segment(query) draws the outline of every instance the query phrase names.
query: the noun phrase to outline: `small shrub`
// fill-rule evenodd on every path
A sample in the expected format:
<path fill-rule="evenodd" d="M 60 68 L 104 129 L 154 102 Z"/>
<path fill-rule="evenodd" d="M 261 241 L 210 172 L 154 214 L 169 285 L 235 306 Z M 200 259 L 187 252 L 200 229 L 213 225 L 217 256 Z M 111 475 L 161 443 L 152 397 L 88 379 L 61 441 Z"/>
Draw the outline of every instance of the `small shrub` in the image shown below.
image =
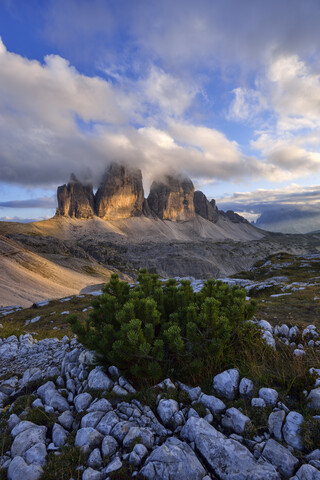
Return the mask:
<path fill-rule="evenodd" d="M 304 448 L 309 452 L 310 452 L 316 449 L 320 449 L 320 420 L 312 417 L 305 419 L 301 427 L 301 434 Z"/>
<path fill-rule="evenodd" d="M 115 365 L 127 375 L 141 382 L 146 380 L 155 382 L 167 376 L 171 377 L 178 376 L 193 381 L 220 369 L 223 365 L 231 362 L 236 353 L 255 348 L 257 343 L 262 343 L 261 334 L 255 326 L 246 322 L 254 313 L 256 306 L 255 302 L 246 303 L 246 291 L 236 286 L 231 288 L 220 281 L 208 280 L 199 293 L 194 292 L 189 281 L 184 280 L 179 283 L 172 278 L 163 285 L 156 274 L 149 274 L 145 271 L 141 271 L 138 278 L 139 284 L 131 289 L 128 283 L 120 281 L 115 273 L 103 289 L 103 294 L 93 301 L 93 309 L 84 324 L 79 321 L 75 315 L 68 317 L 72 330 L 86 347 L 96 351 L 100 362 L 106 366 Z"/>

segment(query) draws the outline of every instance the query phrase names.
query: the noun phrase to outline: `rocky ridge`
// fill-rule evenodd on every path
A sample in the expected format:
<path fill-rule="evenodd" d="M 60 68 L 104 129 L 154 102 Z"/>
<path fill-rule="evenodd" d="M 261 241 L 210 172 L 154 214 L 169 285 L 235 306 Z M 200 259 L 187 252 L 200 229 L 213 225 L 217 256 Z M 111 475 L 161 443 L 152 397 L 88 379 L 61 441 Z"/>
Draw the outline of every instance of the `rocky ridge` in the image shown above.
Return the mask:
<path fill-rule="evenodd" d="M 217 223 L 220 213 L 216 206 L 215 200 L 209 201 L 201 191 L 195 191 L 191 179 L 185 176 L 177 175 L 165 175 L 160 179 L 152 183 L 148 199 L 144 198 L 144 191 L 141 170 L 111 162 L 95 195 L 92 185 L 83 185 L 72 173 L 69 184 L 60 186 L 57 191 L 58 205 L 56 216 L 60 216 L 83 219 L 91 218 L 95 215 L 105 220 L 120 220 L 142 216 L 150 217 L 173 221 L 189 221 L 198 215 L 213 223 Z M 234 223 L 240 223 L 241 217 L 233 212 L 221 212 L 221 216 Z"/>

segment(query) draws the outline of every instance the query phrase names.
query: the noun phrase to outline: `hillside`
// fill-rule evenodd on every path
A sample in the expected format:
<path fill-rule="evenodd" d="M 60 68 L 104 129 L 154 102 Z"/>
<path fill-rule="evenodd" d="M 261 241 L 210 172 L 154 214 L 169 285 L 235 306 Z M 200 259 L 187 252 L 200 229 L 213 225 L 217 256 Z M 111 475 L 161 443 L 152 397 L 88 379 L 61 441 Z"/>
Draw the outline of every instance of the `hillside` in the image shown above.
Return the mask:
<path fill-rule="evenodd" d="M 45 258 L 27 249 L 20 243 L 12 240 L 0 235 L 0 280 L 1 286 L 0 305 L 7 305 L 18 304 L 26 307 L 34 302 L 49 298 L 58 298 L 81 292 L 79 291 L 88 285 L 100 283 L 109 280 L 111 271 L 92 261 L 75 259 L 70 258 L 66 266 L 59 265 L 57 261 L 55 262 Z"/>

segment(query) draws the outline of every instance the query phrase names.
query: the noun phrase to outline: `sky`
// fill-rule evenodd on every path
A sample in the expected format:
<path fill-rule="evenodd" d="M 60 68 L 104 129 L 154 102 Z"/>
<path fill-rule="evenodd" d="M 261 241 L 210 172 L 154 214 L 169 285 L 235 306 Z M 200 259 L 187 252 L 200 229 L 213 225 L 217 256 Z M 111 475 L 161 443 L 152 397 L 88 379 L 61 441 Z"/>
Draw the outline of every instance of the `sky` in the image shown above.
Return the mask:
<path fill-rule="evenodd" d="M 320 209 L 320 1 L 314 0 L 88 0 L 0 0 L 0 219 L 26 221 L 51 217 L 56 208 L 56 186 L 68 182 L 71 172 L 97 186 L 109 161 L 120 161 L 142 169 L 146 195 L 153 178 L 171 170 L 182 171 L 191 177 L 196 187 L 223 207 L 232 207 L 254 220 L 261 212 L 261 206 L 303 201 Z"/>

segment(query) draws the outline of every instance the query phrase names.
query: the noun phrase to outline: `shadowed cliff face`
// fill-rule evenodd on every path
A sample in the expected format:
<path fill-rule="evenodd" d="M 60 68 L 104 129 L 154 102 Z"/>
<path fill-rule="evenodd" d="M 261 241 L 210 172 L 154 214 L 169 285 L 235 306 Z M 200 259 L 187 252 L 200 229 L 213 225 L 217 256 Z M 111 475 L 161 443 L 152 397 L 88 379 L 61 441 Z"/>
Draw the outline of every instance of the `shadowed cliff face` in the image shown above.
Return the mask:
<path fill-rule="evenodd" d="M 189 220 L 195 217 L 194 198 L 194 187 L 192 181 L 188 178 L 181 179 L 170 176 L 166 176 L 162 182 L 153 182 L 151 186 L 150 193 L 148 197 L 148 203 L 150 208 L 159 218 L 164 220 L 183 221 Z"/>
<path fill-rule="evenodd" d="M 87 185 L 81 184 L 77 179 L 74 174 L 72 174 L 69 183 L 58 187 L 57 196 L 58 201 L 57 216 L 66 216 L 85 219 L 94 217 L 94 201 L 93 188 L 91 184 Z"/>
<path fill-rule="evenodd" d="M 128 218 L 141 215 L 143 210 L 144 197 L 144 193 L 142 181 L 142 174 L 140 170 L 131 170 L 126 167 L 115 164 L 111 164 L 95 196 L 95 209 L 96 215 L 105 220 L 115 220 Z"/>
<path fill-rule="evenodd" d="M 217 208 L 214 200 L 208 201 L 207 197 L 200 191 L 196 191 L 194 194 L 194 199 L 195 213 L 208 220 L 214 223 L 218 222 L 219 215 L 218 210 Z"/>

